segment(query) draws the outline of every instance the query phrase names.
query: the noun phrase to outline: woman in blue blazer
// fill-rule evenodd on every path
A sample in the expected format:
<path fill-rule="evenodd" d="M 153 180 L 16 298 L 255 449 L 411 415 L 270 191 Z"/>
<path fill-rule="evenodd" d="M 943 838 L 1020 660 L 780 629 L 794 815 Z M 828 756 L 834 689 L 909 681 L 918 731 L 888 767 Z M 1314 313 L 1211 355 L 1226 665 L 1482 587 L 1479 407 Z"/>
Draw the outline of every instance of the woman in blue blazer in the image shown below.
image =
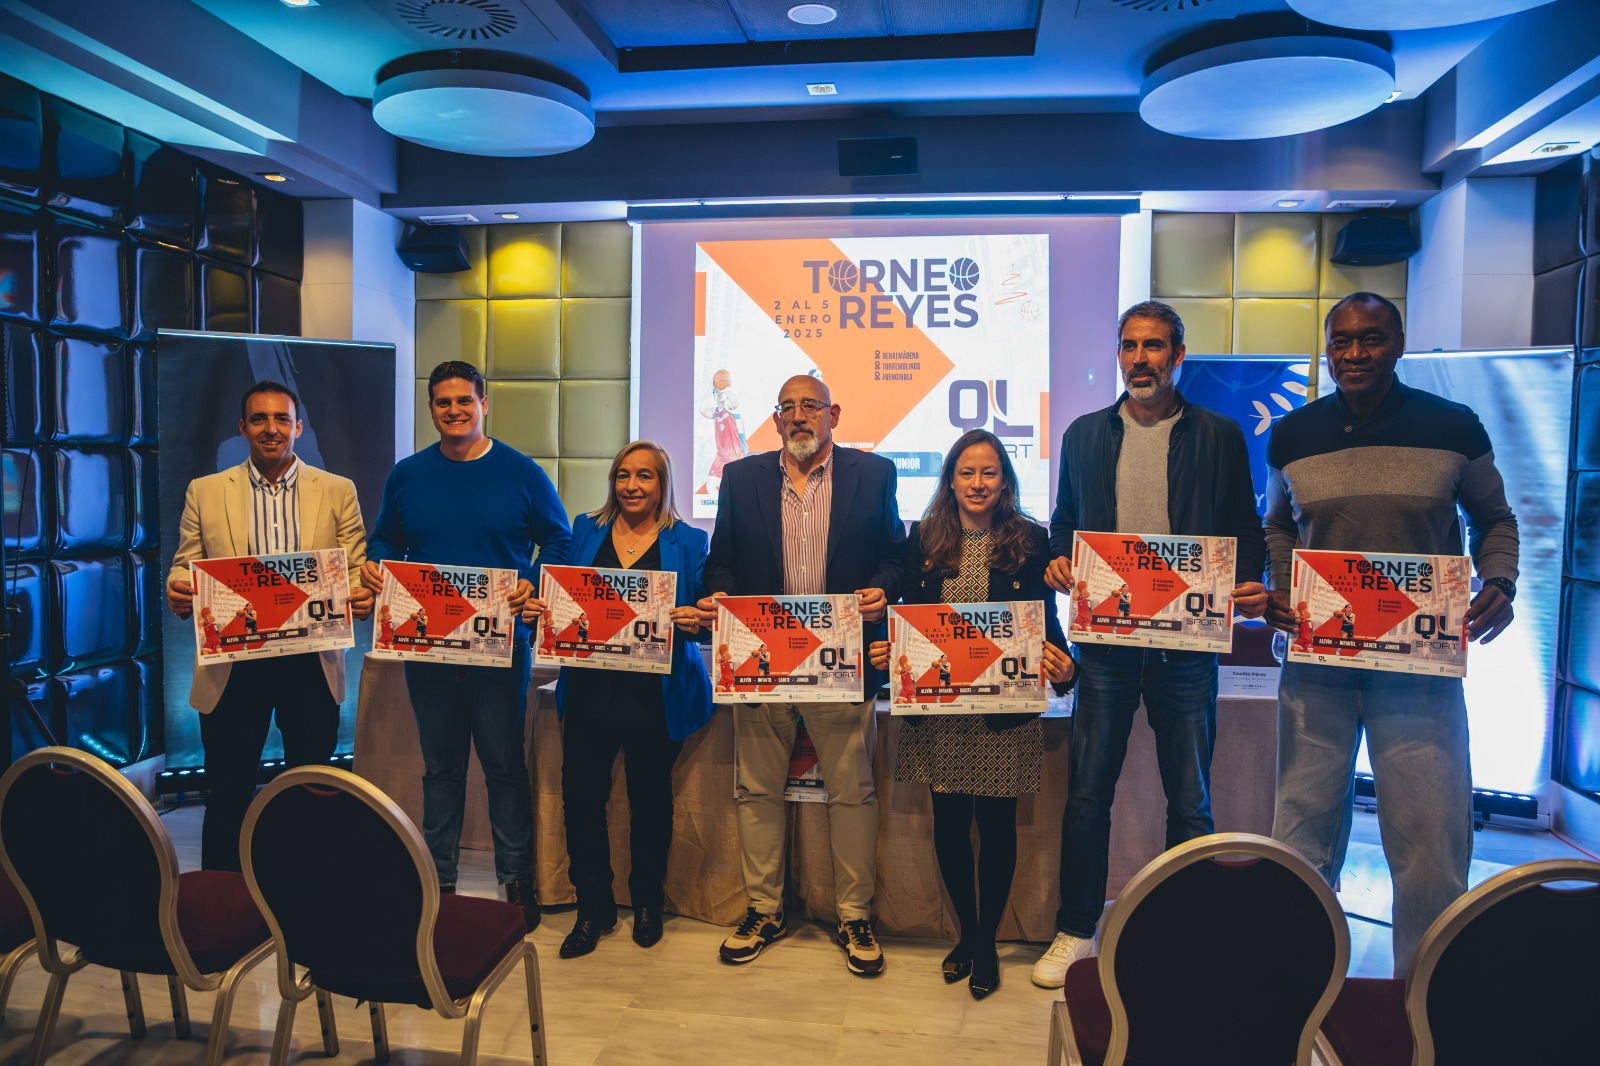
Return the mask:
<path fill-rule="evenodd" d="M 674 641 L 671 673 L 664 675 L 611 670 L 562 668 L 555 693 L 563 724 L 562 792 L 570 877 L 577 894 L 577 922 L 558 952 L 565 959 L 592 953 L 599 939 L 613 931 L 617 921 L 606 814 L 616 754 L 623 752 L 631 817 L 630 894 L 635 914 L 632 937 L 641 947 L 652 947 L 662 936 L 663 889 L 673 825 L 672 770 L 685 739 L 708 721 L 712 713 L 711 686 L 694 636 L 700 629 L 694 605 L 702 594 L 708 535 L 683 521 L 673 502 L 670 459 L 664 449 L 646 440 L 626 445 L 612 462 L 605 504 L 575 520 L 567 565 L 671 571 L 677 573 L 676 603 L 671 616 L 681 631 Z M 547 606 L 530 598 L 522 615 L 530 624 Z"/>
<path fill-rule="evenodd" d="M 1043 748 L 1042 726 L 1035 714 L 952 714 L 901 718 L 895 780 L 928 784 L 932 792 L 935 856 L 958 922 L 961 938 L 942 966 L 947 983 L 969 978 L 970 995 L 981 1000 L 997 989 L 1000 979 L 995 937 L 1010 891 L 1015 867 L 1017 796 L 1039 791 Z M 1059 623 L 1053 592 L 1042 581 L 1049 558 L 1047 531 L 1020 511 L 1018 477 L 1001 441 L 986 430 L 971 430 L 956 441 L 945 457 L 939 487 L 919 523 L 913 524 L 905 546 L 902 597 L 906 603 L 1043 601 L 1046 643 L 1039 671 L 1062 694 L 1076 681 L 1076 666 Z M 912 698 L 915 686 L 907 663 L 889 663 L 890 644 L 881 640 L 868 646 L 873 665 L 894 670 L 894 699 Z M 975 820 L 982 848 L 975 858 L 969 837 Z"/>

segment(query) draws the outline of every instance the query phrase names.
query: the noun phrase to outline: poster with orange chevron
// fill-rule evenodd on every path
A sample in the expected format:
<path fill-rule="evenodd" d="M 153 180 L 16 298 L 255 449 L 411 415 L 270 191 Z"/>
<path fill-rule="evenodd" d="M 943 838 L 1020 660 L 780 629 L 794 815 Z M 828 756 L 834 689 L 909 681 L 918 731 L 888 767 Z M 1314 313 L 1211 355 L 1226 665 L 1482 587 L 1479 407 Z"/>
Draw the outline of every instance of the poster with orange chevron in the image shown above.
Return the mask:
<path fill-rule="evenodd" d="M 349 605 L 349 577 L 343 548 L 281 554 L 195 560 L 191 565 L 193 615 L 199 666 L 354 647 L 353 625 Z"/>
<path fill-rule="evenodd" d="M 743 456 L 780 447 L 771 409 L 785 379 L 798 374 L 816 375 L 842 409 L 834 441 L 884 455 L 897 464 L 900 513 L 919 515 L 935 489 L 944 451 L 957 436 L 972 428 L 990 429 L 1005 443 L 1018 473 L 1022 506 L 1036 514 L 1047 513 L 1050 484 L 1048 405 L 1050 314 L 1047 234 L 971 235 L 851 237 L 698 242 L 695 252 L 693 518 L 715 518 L 723 468 Z"/>
<path fill-rule="evenodd" d="M 1069 635 L 1074 642 L 1139 646 L 1162 649 L 1231 652 L 1234 615 L 1231 593 L 1236 584 L 1234 538 L 1079 531 L 1074 537 L 1072 564 L 1074 578 L 1072 619 Z"/>
<path fill-rule="evenodd" d="M 863 638 L 859 604 L 855 595 L 811 595 L 807 596 L 718 596 L 712 639 L 713 702 L 727 704 L 761 702 L 800 703 L 863 701 Z"/>
<path fill-rule="evenodd" d="M 967 713 L 1043 713 L 1047 708 L 1047 692 L 1040 670 L 1045 638 L 1044 604 L 1039 601 L 900 605 L 889 608 L 891 714 Z"/>
<path fill-rule="evenodd" d="M 386 560 L 382 563 L 383 582 L 374 611 L 373 655 L 380 658 L 501 667 L 512 667 L 515 616 L 508 603 L 519 578 L 516 570 Z"/>
<path fill-rule="evenodd" d="M 1470 557 L 1298 550 L 1293 553 L 1290 599 L 1298 624 L 1291 638 L 1285 661 L 1438 676 L 1465 677 L 1469 640 L 1463 621 L 1470 602 L 1471 564 Z"/>
<path fill-rule="evenodd" d="M 671 671 L 673 631 L 671 612 L 676 602 L 676 572 L 585 567 L 549 564 L 542 566 L 539 596 L 546 604 L 535 645 L 536 664 L 665 674 Z"/>

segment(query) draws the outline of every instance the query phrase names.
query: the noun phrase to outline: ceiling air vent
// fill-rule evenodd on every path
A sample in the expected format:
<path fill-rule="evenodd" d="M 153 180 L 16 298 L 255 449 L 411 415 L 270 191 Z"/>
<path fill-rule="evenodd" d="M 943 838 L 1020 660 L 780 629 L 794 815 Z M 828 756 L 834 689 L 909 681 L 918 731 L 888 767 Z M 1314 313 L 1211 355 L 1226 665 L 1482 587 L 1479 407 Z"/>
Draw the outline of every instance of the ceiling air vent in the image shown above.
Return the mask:
<path fill-rule="evenodd" d="M 420 221 L 430 225 L 459 225 L 476 223 L 480 221 L 475 215 L 468 213 L 457 213 L 459 214 L 418 215 Z"/>
<path fill-rule="evenodd" d="M 518 28 L 517 19 L 511 9 L 495 0 L 404 0 L 394 8 L 399 17 L 412 27 L 430 35 L 460 41 L 484 41 L 506 36 Z"/>
<path fill-rule="evenodd" d="M 1106 2 L 1125 10 L 1157 13 L 1176 12 L 1193 10 L 1207 5 L 1212 0 L 1106 0 Z"/>
<path fill-rule="evenodd" d="M 1387 209 L 1393 207 L 1397 203 L 1395 199 L 1343 199 L 1330 201 L 1323 210 L 1333 211 L 1342 210 L 1372 210 Z"/>

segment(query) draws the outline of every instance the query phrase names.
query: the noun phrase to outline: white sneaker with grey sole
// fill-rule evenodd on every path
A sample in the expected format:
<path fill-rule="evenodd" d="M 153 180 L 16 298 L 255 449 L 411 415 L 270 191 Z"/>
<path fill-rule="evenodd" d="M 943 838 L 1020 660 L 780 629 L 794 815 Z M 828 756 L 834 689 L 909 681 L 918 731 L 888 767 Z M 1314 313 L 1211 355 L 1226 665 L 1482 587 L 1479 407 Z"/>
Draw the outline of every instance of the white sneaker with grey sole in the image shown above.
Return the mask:
<path fill-rule="evenodd" d="M 1031 973 L 1031 981 L 1040 988 L 1057 989 L 1064 987 L 1067 971 L 1075 961 L 1096 955 L 1094 937 L 1082 938 L 1058 932 L 1050 946 L 1035 964 Z"/>

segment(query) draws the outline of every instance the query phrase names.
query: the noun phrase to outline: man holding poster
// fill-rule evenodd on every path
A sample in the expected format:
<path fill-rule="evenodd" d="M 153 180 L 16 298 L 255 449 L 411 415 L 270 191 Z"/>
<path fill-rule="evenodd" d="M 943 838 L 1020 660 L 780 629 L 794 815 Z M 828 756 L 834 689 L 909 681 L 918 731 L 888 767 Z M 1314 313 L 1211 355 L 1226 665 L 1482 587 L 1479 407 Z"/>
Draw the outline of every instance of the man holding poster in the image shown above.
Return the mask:
<path fill-rule="evenodd" d="M 355 487 L 351 480 L 306 465 L 293 452 L 303 426 L 298 397 L 284 385 L 266 379 L 252 386 L 242 397 L 239 430 L 249 447 L 246 463 L 192 481 L 188 486 L 167 588 L 168 605 L 180 617 L 190 617 L 194 593 L 190 564 L 200 560 L 343 548 L 351 577 L 350 606 L 356 618 L 368 617 L 374 597 L 353 580 L 365 557 L 366 538 Z M 245 661 L 204 663 L 200 655 L 214 655 L 221 647 L 216 620 L 207 608 L 202 617 L 203 635 L 190 692 L 190 704 L 201 712 L 200 728 L 208 793 L 202 835 L 202 869 L 238 871 L 241 867 L 238 848 L 241 825 L 257 784 L 262 752 L 270 724 L 275 720 L 282 736 L 286 765 L 328 762 L 337 744 L 339 705 L 345 691 L 344 651 L 336 650 Z"/>
<path fill-rule="evenodd" d="M 1075 583 L 1070 556 L 1077 532 L 1236 538 L 1233 607 L 1243 617 L 1259 617 L 1265 605 L 1263 541 L 1243 433 L 1236 421 L 1185 400 L 1175 387 L 1175 373 L 1185 355 L 1183 322 L 1169 305 L 1150 300 L 1127 309 L 1118 321 L 1118 360 L 1126 390 L 1113 406 L 1077 418 L 1062 437 L 1058 495 L 1050 525 L 1051 560 L 1044 581 L 1059 592 L 1071 592 Z M 1070 963 L 1093 954 L 1095 929 L 1104 907 L 1108 865 L 1111 808 L 1134 717 L 1142 699 L 1155 737 L 1159 768 L 1167 802 L 1166 847 L 1214 832 L 1209 789 L 1210 764 L 1215 740 L 1218 656 L 1213 652 L 1079 642 L 1081 672 L 1071 745 L 1069 794 L 1062 827 L 1060 904 L 1055 940 L 1032 971 L 1035 985 L 1061 988 Z M 1126 587 L 1116 590 L 1117 614 L 1127 615 Z"/>
<path fill-rule="evenodd" d="M 484 434 L 483 423 L 488 407 L 483 377 L 472 364 L 453 360 L 440 363 L 429 376 L 430 413 L 441 440 L 396 464 L 387 481 L 362 580 L 376 594 L 384 588 L 380 561 L 397 560 L 449 566 L 516 570 L 519 580 L 506 603 L 518 612 L 534 591 L 536 549 L 541 562 L 564 563 L 572 536 L 565 511 L 548 477 L 533 460 Z M 539 923 L 540 913 L 534 877 L 531 795 L 525 754 L 524 725 L 531 664 L 526 629 L 513 632 L 511 667 L 407 661 L 404 668 L 424 762 L 422 831 L 444 892 L 455 891 L 469 752 L 475 747 L 485 775 L 497 881 L 522 911 L 529 932 Z M 418 635 L 426 635 L 427 614 L 420 606 L 415 619 Z"/>
<path fill-rule="evenodd" d="M 1446 620 L 1475 640 L 1491 641 L 1512 621 L 1520 535 L 1486 433 L 1472 410 L 1397 381 L 1394 367 L 1404 351 L 1404 329 L 1397 306 L 1380 296 L 1360 291 L 1336 303 L 1325 320 L 1326 361 L 1338 389 L 1285 416 L 1274 428 L 1268 447 L 1269 482 L 1265 523 L 1272 582 L 1267 617 L 1274 626 L 1299 635 L 1302 604 L 1290 604 L 1291 564 L 1294 549 L 1462 556 L 1459 510 L 1467 515 L 1469 550 L 1483 585 L 1462 619 Z M 1378 818 L 1394 881 L 1394 973 L 1404 976 L 1423 932 L 1466 888 L 1473 822 L 1466 705 L 1460 677 L 1374 671 L 1286 661 L 1279 687 L 1278 782 L 1273 836 L 1302 853 L 1332 884 L 1339 876 L 1351 827 L 1352 769 L 1364 730 L 1379 793 Z M 1340 616 L 1340 635 L 1363 636 L 1362 618 L 1379 613 L 1347 604 Z"/>
<path fill-rule="evenodd" d="M 709 595 L 697 604 L 705 627 L 715 623 L 717 595 L 856 595 L 869 639 L 882 639 L 881 621 L 898 586 L 898 554 L 906 536 L 896 505 L 896 471 L 891 460 L 832 443 L 841 410 L 819 377 L 797 374 L 782 385 L 773 419 L 784 447 L 727 464 L 704 578 Z M 871 926 L 878 819 L 872 765 L 875 737 L 874 700 L 885 673 L 868 669 L 861 703 L 766 703 L 734 706 L 739 788 L 736 797 L 744 877 L 749 898 L 747 916 L 721 946 L 721 958 L 727 963 L 746 963 L 788 932 L 783 910 L 787 808 L 784 794 L 797 723 L 803 715 L 825 780 L 839 924 L 835 935 L 851 972 L 868 977 L 882 972 L 884 958 Z"/>

